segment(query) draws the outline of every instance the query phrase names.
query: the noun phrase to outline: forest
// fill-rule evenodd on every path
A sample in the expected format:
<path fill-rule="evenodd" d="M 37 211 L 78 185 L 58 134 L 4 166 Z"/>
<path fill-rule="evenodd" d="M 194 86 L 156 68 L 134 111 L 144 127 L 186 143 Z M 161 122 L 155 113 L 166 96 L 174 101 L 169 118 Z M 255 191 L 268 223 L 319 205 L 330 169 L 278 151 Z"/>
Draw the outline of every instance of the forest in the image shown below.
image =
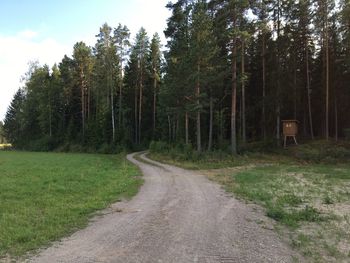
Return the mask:
<path fill-rule="evenodd" d="M 350 2 L 346 0 L 209 0 L 179 0 L 170 2 L 166 6 L 171 12 L 164 33 L 168 43 L 162 47 L 159 33 L 149 36 L 145 29 L 141 28 L 133 40 L 127 26 L 119 24 L 115 28 L 106 23 L 101 26 L 96 37 L 96 43 L 92 48 L 83 42 L 76 43 L 73 48 L 72 57 L 64 56 L 61 62 L 51 67 L 33 61 L 24 77 L 24 84 L 16 93 L 9 107 L 2 128 L 5 138 L 17 149 L 45 151 L 57 150 L 68 151 L 116 152 L 126 149 L 142 149 L 148 147 L 151 141 L 162 141 L 176 145 L 186 145 L 200 152 L 221 149 L 234 154 L 240 153 L 246 144 L 259 141 L 276 146 L 282 143 L 282 120 L 294 119 L 299 121 L 299 136 L 306 140 L 321 138 L 335 140 L 350 136 L 350 118 L 346 112 L 350 112 Z"/>

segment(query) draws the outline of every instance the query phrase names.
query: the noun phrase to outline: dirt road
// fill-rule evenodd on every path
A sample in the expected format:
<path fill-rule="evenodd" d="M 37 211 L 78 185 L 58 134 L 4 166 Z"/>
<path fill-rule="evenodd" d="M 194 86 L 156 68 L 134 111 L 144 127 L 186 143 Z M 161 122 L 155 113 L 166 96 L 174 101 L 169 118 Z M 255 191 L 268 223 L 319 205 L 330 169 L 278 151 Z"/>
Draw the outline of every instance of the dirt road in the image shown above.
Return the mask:
<path fill-rule="evenodd" d="M 166 263 L 171 262 L 204 262 L 293 262 L 294 252 L 285 244 L 281 241 L 273 231 L 262 227 L 261 221 L 267 220 L 260 212 L 254 212 L 252 208 L 226 194 L 220 187 L 203 176 L 193 172 L 151 161 L 143 155 L 140 157 L 148 163 L 136 161 L 131 153 L 127 158 L 140 167 L 144 175 L 145 182 L 138 195 L 128 202 L 116 203 L 102 216 L 97 217 L 84 229 L 63 240 L 52 247 L 42 251 L 37 257 L 31 259 L 30 262 L 70 262 L 74 263 L 101 262 L 162 262 Z"/>

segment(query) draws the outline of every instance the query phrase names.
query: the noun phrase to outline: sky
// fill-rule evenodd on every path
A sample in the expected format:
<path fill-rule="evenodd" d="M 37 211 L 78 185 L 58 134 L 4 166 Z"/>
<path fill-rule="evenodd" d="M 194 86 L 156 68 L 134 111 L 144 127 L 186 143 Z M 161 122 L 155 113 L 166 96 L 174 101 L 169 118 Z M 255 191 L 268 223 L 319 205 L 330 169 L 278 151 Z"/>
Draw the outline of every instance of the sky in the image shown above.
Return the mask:
<path fill-rule="evenodd" d="M 28 62 L 37 60 L 41 65 L 48 64 L 51 68 L 55 63 L 59 63 L 65 54 L 71 57 L 74 44 L 79 41 L 83 41 L 92 47 L 96 43 L 96 36 L 102 24 L 106 22 L 112 27 L 116 27 L 120 23 L 127 26 L 131 31 L 133 39 L 138 30 L 143 26 L 147 31 L 150 38 L 156 31 L 160 34 L 163 44 L 166 44 L 163 32 L 166 26 L 166 19 L 171 15 L 165 6 L 169 0 L 51 0 L 0 0 L 0 120 L 4 119 L 7 109 L 16 91 L 24 84 L 20 80 L 28 70 Z"/>

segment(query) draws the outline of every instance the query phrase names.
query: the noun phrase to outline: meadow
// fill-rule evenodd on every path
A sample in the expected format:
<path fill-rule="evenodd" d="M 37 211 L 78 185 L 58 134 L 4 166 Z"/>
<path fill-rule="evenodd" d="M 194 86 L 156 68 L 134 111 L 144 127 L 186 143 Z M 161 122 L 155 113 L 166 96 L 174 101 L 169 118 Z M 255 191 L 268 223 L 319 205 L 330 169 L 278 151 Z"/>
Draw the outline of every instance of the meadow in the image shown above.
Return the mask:
<path fill-rule="evenodd" d="M 49 245 L 51 241 L 57 240 L 87 225 L 89 219 L 99 210 L 107 207 L 112 203 L 125 198 L 129 198 L 136 194 L 142 182 L 139 170 L 124 159 L 126 154 L 114 155 L 80 154 L 66 153 L 41 153 L 6 151 L 0 151 L 0 258 L 17 257 L 43 246 Z"/>

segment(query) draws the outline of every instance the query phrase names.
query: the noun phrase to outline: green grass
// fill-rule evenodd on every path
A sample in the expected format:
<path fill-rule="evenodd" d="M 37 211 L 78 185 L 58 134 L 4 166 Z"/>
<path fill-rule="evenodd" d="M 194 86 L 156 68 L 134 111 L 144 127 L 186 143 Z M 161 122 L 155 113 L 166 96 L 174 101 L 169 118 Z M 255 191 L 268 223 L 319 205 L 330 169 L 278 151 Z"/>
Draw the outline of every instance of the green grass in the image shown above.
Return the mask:
<path fill-rule="evenodd" d="M 303 168 L 284 165 L 273 165 L 266 167 L 258 167 L 235 174 L 232 179 L 234 183 L 232 186 L 228 186 L 230 190 L 234 192 L 238 195 L 248 200 L 256 202 L 266 207 L 268 216 L 289 226 L 294 227 L 298 226 L 299 222 L 304 221 L 312 222 L 322 220 L 322 217 L 317 210 L 308 203 L 307 200 L 311 193 L 308 193 L 302 196 L 297 190 L 302 187 L 298 182 L 298 178 L 292 175 L 300 173 Z M 303 191 L 308 191 L 312 189 L 304 188 Z"/>
<path fill-rule="evenodd" d="M 224 185 L 226 189 L 242 199 L 259 204 L 265 208 L 267 216 L 274 219 L 282 226 L 288 227 L 281 232 L 288 232 L 291 239 L 291 244 L 307 257 L 316 262 L 325 262 L 349 259 L 348 255 L 350 250 L 350 223 L 348 219 L 350 203 L 350 164 L 345 163 L 336 165 L 326 164 L 283 164 L 275 163 L 267 166 L 258 165 L 249 169 L 226 174 L 217 174 L 213 179 Z"/>
<path fill-rule="evenodd" d="M 0 152 L 0 258 L 4 256 L 21 256 L 26 252 L 49 244 L 50 241 L 56 240 L 86 225 L 89 219 L 97 210 L 105 208 L 111 203 L 123 198 L 129 198 L 135 194 L 142 183 L 139 170 L 127 162 L 124 155 L 104 155 L 82 154 L 11 152 Z"/>

